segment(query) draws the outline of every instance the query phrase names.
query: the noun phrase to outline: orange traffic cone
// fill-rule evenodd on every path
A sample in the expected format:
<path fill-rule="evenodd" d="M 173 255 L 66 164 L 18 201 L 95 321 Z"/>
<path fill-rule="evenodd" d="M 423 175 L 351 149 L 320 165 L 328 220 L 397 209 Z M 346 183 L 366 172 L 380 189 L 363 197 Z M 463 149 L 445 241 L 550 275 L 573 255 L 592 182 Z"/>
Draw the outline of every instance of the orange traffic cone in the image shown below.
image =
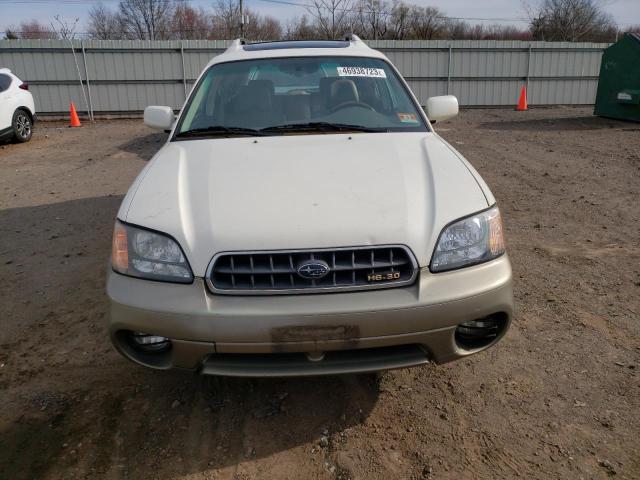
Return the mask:
<path fill-rule="evenodd" d="M 80 127 L 81 125 L 75 106 L 73 102 L 71 102 L 70 105 L 70 127 Z"/>
<path fill-rule="evenodd" d="M 518 103 L 515 109 L 518 111 L 524 111 L 528 110 L 527 99 L 526 86 L 523 86 L 521 90 L 521 91 Z"/>

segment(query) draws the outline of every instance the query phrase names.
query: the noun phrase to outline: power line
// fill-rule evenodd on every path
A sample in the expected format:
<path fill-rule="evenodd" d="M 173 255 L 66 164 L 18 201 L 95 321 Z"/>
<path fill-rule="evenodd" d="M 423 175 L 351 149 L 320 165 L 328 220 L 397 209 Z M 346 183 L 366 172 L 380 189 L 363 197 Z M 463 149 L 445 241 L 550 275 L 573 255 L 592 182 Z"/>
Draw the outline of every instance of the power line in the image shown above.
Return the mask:
<path fill-rule="evenodd" d="M 389 16 L 395 13 L 393 11 L 370 9 L 358 7 L 344 8 L 339 8 L 331 9 L 321 4 L 317 4 L 300 3 L 284 0 L 259 0 L 266 3 L 279 4 L 300 7 L 306 10 L 319 8 L 323 10 L 333 10 L 341 12 L 359 12 L 370 13 L 378 15 Z M 528 23 L 532 20 L 527 17 L 463 17 L 443 15 L 435 15 L 431 18 L 446 20 L 473 21 L 513 22 L 521 22 Z M 640 21 L 636 22 L 615 22 L 619 25 L 637 25 Z M 408 6 L 418 6 L 409 3 Z M 425 15 L 417 15 L 421 17 L 425 17 Z"/>
<path fill-rule="evenodd" d="M 390 16 L 394 14 L 394 11 L 369 9 L 357 7 L 347 8 L 339 8 L 331 9 L 323 5 L 300 3 L 284 0 L 259 0 L 266 3 L 280 4 L 294 6 L 304 8 L 305 10 L 321 8 L 320 9 L 329 11 L 333 10 L 345 13 L 356 13 L 361 12 L 384 16 Z M 522 17 L 516 18 L 497 18 L 475 17 L 457 17 L 442 15 L 435 15 L 431 18 L 445 20 L 474 21 L 516 22 L 530 23 L 530 19 Z M 417 15 L 420 17 L 430 17 L 425 15 Z"/>

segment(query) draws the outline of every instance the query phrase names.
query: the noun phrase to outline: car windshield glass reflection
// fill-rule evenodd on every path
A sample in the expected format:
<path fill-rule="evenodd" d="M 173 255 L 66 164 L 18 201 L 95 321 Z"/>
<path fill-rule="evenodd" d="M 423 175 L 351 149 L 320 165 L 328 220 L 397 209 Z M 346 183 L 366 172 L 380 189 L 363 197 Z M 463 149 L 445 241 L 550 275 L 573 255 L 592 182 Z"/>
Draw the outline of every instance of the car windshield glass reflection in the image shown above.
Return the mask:
<path fill-rule="evenodd" d="M 333 133 L 347 131 L 359 132 L 422 131 L 427 130 L 414 102 L 393 69 L 385 62 L 379 59 L 356 57 L 297 57 L 230 62 L 214 65 L 203 76 L 183 113 L 175 138 L 218 136 L 277 135 L 299 132 Z"/>

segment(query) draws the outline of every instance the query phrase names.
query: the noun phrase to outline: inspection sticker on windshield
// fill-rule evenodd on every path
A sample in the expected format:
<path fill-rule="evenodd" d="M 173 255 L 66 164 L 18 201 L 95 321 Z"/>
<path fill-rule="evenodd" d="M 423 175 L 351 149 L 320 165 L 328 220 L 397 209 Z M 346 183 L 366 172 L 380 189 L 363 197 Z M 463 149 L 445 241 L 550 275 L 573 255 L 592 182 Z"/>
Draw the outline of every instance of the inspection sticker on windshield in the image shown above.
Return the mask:
<path fill-rule="evenodd" d="M 416 114 L 410 113 L 399 113 L 401 112 L 397 113 L 398 119 L 403 123 L 418 123 L 417 117 Z"/>
<path fill-rule="evenodd" d="M 352 76 L 363 77 L 382 78 L 386 78 L 386 74 L 384 70 L 379 68 L 359 67 L 344 66 L 342 67 L 337 67 L 337 71 L 339 76 Z"/>

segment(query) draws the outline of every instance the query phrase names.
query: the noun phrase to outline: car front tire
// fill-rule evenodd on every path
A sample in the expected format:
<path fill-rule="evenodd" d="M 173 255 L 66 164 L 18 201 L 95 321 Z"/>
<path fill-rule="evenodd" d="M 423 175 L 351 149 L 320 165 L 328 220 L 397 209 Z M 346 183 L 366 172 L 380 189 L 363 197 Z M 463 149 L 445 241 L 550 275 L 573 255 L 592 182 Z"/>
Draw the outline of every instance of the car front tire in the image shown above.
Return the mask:
<path fill-rule="evenodd" d="M 33 124 L 31 117 L 29 113 L 23 109 L 17 109 L 13 116 L 12 125 L 14 136 L 17 142 L 22 143 L 29 141 L 31 139 L 33 131 Z"/>

